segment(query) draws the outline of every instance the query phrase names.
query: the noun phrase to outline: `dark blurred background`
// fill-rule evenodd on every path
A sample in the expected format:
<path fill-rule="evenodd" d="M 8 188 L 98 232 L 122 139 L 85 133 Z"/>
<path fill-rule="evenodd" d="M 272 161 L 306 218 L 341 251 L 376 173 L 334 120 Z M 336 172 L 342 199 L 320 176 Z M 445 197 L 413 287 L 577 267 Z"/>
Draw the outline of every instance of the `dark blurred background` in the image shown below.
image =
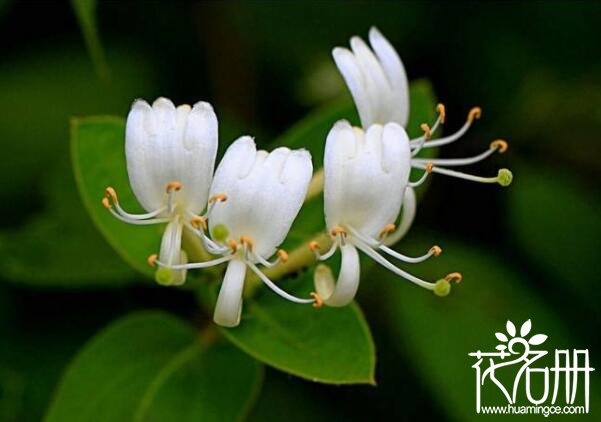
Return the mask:
<path fill-rule="evenodd" d="M 599 196 L 601 109 L 601 4 L 597 2 L 231 2 L 99 2 L 97 12 L 99 33 L 106 55 L 107 72 L 94 68 L 70 2 L 4 1 L 0 1 L 0 140 L 3 154 L 0 169 L 0 253 L 0 420 L 36 420 L 43 414 L 61 372 L 78 348 L 107 322 L 135 308 L 163 307 L 186 317 L 194 314 L 195 302 L 188 293 L 158 288 L 135 274 L 118 259 L 95 230 L 78 199 L 69 163 L 69 117 L 78 115 L 107 114 L 125 116 L 134 98 L 151 100 L 163 94 L 177 103 L 209 100 L 220 118 L 220 147 L 249 132 L 264 147 L 312 109 L 347 93 L 329 55 L 333 46 L 347 45 L 351 35 L 366 36 L 370 26 L 376 25 L 396 47 L 411 79 L 428 78 L 448 112 L 447 133 L 460 127 L 472 105 L 482 106 L 483 115 L 464 139 L 443 150 L 445 158 L 479 154 L 494 138 L 508 139 L 510 151 L 469 169 L 475 173 L 493 175 L 500 166 L 514 170 L 514 185 L 507 189 L 435 177 L 419 206 L 414 233 L 461 244 L 496 258 L 518 275 L 529 293 L 542 301 L 555 318 L 598 357 L 599 339 L 601 204 Z M 419 368 L 398 364 L 398 359 L 413 352 L 392 344 L 377 301 L 362 290 L 362 301 L 378 345 L 380 387 L 329 387 L 314 385 L 268 370 L 264 396 L 256 408 L 257 421 L 268 413 L 270 398 L 298 410 L 290 419 L 330 415 L 338 418 L 391 417 L 454 419 L 458 417 L 433 399 L 432 387 Z M 511 294 L 511 285 L 499 284 L 496 288 Z"/>

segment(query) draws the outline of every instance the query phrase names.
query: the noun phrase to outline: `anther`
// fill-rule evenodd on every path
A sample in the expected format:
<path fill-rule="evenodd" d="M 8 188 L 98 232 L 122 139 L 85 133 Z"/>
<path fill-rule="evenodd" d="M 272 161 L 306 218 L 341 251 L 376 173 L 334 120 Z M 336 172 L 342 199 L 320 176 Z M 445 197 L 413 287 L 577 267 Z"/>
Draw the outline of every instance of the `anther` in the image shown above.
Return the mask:
<path fill-rule="evenodd" d="M 426 140 L 429 140 L 431 137 L 431 130 L 428 124 L 424 123 L 423 122 L 420 126 L 421 130 L 424 131 Z"/>
<path fill-rule="evenodd" d="M 462 274 L 458 272 L 453 272 L 444 277 L 444 281 L 445 280 L 450 283 L 451 281 L 455 280 L 456 283 L 460 283 L 462 280 Z"/>
<path fill-rule="evenodd" d="M 498 149 L 500 153 L 504 153 L 508 148 L 508 144 L 505 140 L 499 139 L 498 139 L 491 142 L 490 147 L 492 149 Z"/>
<path fill-rule="evenodd" d="M 446 110 L 444 104 L 440 103 L 436 105 L 436 110 L 439 114 L 440 123 L 443 124 L 445 123 L 446 115 Z"/>
<path fill-rule="evenodd" d="M 313 302 L 313 307 L 318 308 L 322 307 L 323 305 L 323 300 L 321 296 L 317 293 L 315 292 L 311 292 L 310 294 L 315 300 L 314 304 Z"/>
<path fill-rule="evenodd" d="M 166 186 L 166 193 L 169 193 L 173 191 L 173 190 L 178 191 L 182 188 L 182 184 L 178 181 L 170 181 Z"/>
<path fill-rule="evenodd" d="M 318 242 L 316 241 L 311 241 L 309 244 L 309 248 L 313 251 L 318 251 L 320 250 L 320 246 Z"/>
<path fill-rule="evenodd" d="M 247 246 L 248 250 L 251 251 L 252 251 L 253 247 L 253 243 L 250 237 L 246 236 L 241 236 L 240 239 L 240 243 L 243 245 Z"/>
<path fill-rule="evenodd" d="M 431 247 L 430 250 L 435 257 L 437 257 L 442 253 L 442 249 L 437 245 L 435 245 Z"/>
<path fill-rule="evenodd" d="M 158 256 L 157 254 L 152 254 L 147 258 L 147 262 L 148 266 L 153 267 L 154 267 L 155 261 L 157 260 Z"/>
<path fill-rule="evenodd" d="M 213 196 L 209 198 L 209 203 L 216 202 L 216 201 L 225 202 L 228 198 L 228 196 L 227 195 L 223 193 L 218 193 L 220 194 L 213 195 Z"/>
<path fill-rule="evenodd" d="M 348 235 L 347 234 L 347 231 L 343 228 L 339 226 L 335 226 L 331 231 L 331 235 L 335 237 L 336 236 L 340 234 L 341 234 L 344 236 Z"/>
<path fill-rule="evenodd" d="M 468 119 L 466 120 L 471 123 L 474 119 L 478 119 L 482 116 L 481 115 L 482 112 L 480 107 L 474 107 L 469 111 L 468 115 Z"/>
<path fill-rule="evenodd" d="M 229 239 L 231 240 L 228 240 L 228 245 L 234 254 L 237 250 L 238 246 L 237 242 L 233 239 Z"/>
<path fill-rule="evenodd" d="M 396 228 L 395 224 L 390 223 L 392 224 L 387 224 L 381 231 L 379 235 L 380 239 L 381 238 L 387 235 L 395 230 Z"/>
<path fill-rule="evenodd" d="M 191 220 L 190 222 L 192 226 L 196 229 L 200 228 L 198 227 L 200 226 L 204 229 L 202 230 L 207 230 L 207 226 L 206 219 L 200 216 L 194 216 Z"/>
<path fill-rule="evenodd" d="M 285 250 L 281 249 L 279 250 L 278 250 L 277 254 L 283 264 L 287 262 L 289 257 L 287 252 Z"/>
<path fill-rule="evenodd" d="M 115 189 L 109 186 L 105 190 L 105 197 L 107 198 L 111 198 L 114 203 L 118 203 L 118 198 Z"/>
<path fill-rule="evenodd" d="M 427 162 L 426 165 L 425 169 L 428 174 L 432 172 L 434 167 L 434 166 L 432 162 Z"/>
<path fill-rule="evenodd" d="M 110 209 L 112 207 L 108 198 L 106 196 L 102 198 L 102 204 L 105 208 Z"/>

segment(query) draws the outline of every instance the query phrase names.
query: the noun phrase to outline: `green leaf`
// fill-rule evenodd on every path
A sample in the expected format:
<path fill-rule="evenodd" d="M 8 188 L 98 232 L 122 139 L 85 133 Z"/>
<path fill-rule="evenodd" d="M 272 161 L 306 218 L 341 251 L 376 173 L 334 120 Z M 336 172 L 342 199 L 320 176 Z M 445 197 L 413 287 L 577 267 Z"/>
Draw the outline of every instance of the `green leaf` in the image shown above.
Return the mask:
<path fill-rule="evenodd" d="M 109 71 L 104 52 L 98 33 L 95 13 L 96 13 L 97 2 L 94 0 L 71 0 L 71 3 L 78 20 L 80 28 L 84 37 L 88 50 L 97 72 L 101 79 L 108 79 Z"/>
<path fill-rule="evenodd" d="M 601 237 L 601 202 L 593 190 L 588 190 L 581 184 L 560 170 L 529 165 L 518 166 L 515 173 L 519 175 L 518 180 L 508 191 L 509 199 L 509 216 L 508 220 L 513 239 L 520 252 L 529 258 L 550 281 L 561 282 L 561 289 L 569 289 L 595 310 L 598 306 L 601 296 L 599 289 L 592 287 L 591 283 L 598 278 L 598 265 L 599 259 L 598 244 Z"/>
<path fill-rule="evenodd" d="M 0 255 L 4 256 L 0 263 L 0 271 L 4 279 L 39 287 L 78 287 L 123 285 L 134 280 L 134 271 L 122 261 L 94 227 L 80 200 L 70 167 L 63 165 L 47 178 L 44 191 L 47 197 L 45 210 L 31 218 L 21 229 L 0 233 Z"/>
<path fill-rule="evenodd" d="M 375 358 L 374 345 L 369 328 L 359 307 L 355 304 L 342 308 L 333 308 L 325 307 L 316 309 L 309 305 L 293 304 L 284 300 L 267 289 L 263 289 L 256 298 L 246 302 L 240 325 L 233 329 L 221 328 L 221 332 L 234 344 L 255 358 L 275 368 L 312 381 L 334 384 L 354 384 L 361 383 L 374 384 Z M 307 273 L 297 281 L 286 279 L 281 283 L 290 291 L 290 286 L 302 284 L 305 288 L 312 285 L 312 273 Z M 296 294 L 304 297 L 308 296 L 308 291 L 297 289 Z"/>
<path fill-rule="evenodd" d="M 122 258 L 134 268 L 149 277 L 153 277 L 154 271 L 146 265 L 146 258 L 158 250 L 160 243 L 160 237 L 164 226 L 135 226 L 126 224 L 114 218 L 100 203 L 106 187 L 111 186 L 116 189 L 120 202 L 124 208 L 133 212 L 141 211 L 128 182 L 124 153 L 125 121 L 119 117 L 99 116 L 71 120 L 71 145 L 74 170 L 78 187 L 86 207 L 100 231 Z"/>
<path fill-rule="evenodd" d="M 376 267 L 362 282 L 374 282 L 374 287 L 380 291 L 388 315 L 389 331 L 396 341 L 400 356 L 407 356 L 409 363 L 429 387 L 441 406 L 456 420 L 477 421 L 483 417 L 475 411 L 475 372 L 471 366 L 475 363 L 474 358 L 467 355 L 471 352 L 493 350 L 498 341 L 494 335 L 496 331 L 504 331 L 508 319 L 519 325 L 531 318 L 534 332 L 548 334 L 547 349 L 577 348 L 584 349 L 589 348 L 588 342 L 576 339 L 561 317 L 553 312 L 534 291 L 528 288 L 528 279 L 522 274 L 508 267 L 506 259 L 449 239 L 438 239 L 445 251 L 439 258 L 412 267 L 411 272 L 434 281 L 447 273 L 456 270 L 462 270 L 465 280 L 459 285 L 454 285 L 450 296 L 441 298 L 400 279 L 380 267 Z M 483 391 L 483 403 L 502 405 L 507 403 L 495 395 L 490 398 L 496 390 L 488 384 Z M 432 243 L 428 240 L 412 238 L 406 243 L 413 245 L 415 251 L 422 250 Z M 591 413 L 598 409 L 601 404 L 598 394 L 591 397 Z M 600 386 L 592 385 L 590 391 L 599 391 Z"/>
<path fill-rule="evenodd" d="M 222 344 L 206 346 L 199 342 L 199 336 L 191 326 L 172 316 L 159 312 L 139 312 L 117 321 L 101 332 L 86 345 L 67 369 L 46 417 L 47 422 L 72 420 L 75 415 L 78 421 L 99 421 L 198 420 L 209 421 L 236 420 L 245 416 L 256 397 L 262 378 L 259 364 L 230 346 Z"/>

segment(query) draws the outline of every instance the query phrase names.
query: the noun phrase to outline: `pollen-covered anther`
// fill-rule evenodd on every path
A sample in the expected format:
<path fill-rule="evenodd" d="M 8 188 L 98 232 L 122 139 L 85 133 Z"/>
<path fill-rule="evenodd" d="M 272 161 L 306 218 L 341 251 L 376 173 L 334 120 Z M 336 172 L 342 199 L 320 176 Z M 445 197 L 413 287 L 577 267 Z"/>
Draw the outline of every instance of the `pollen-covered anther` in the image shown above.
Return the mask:
<path fill-rule="evenodd" d="M 396 225 L 391 223 L 392 224 L 387 224 L 380 232 L 379 237 L 382 238 L 384 237 L 395 230 L 396 229 Z"/>
<path fill-rule="evenodd" d="M 285 250 L 281 249 L 279 250 L 278 250 L 277 254 L 282 263 L 286 263 L 288 261 L 289 257 L 288 253 Z"/>
<path fill-rule="evenodd" d="M 504 140 L 500 139 L 498 139 L 491 142 L 490 147 L 492 149 L 498 149 L 499 153 L 503 153 L 507 151 L 508 147 L 508 143 Z"/>
<path fill-rule="evenodd" d="M 157 254 L 151 254 L 147 259 L 147 263 L 149 267 L 154 267 L 155 261 L 157 260 L 158 256 Z"/>
<path fill-rule="evenodd" d="M 252 251 L 253 247 L 253 243 L 250 237 L 246 236 L 241 236 L 240 239 L 240 243 L 245 246 L 246 246 L 249 251 Z"/>
<path fill-rule="evenodd" d="M 223 193 L 218 193 L 220 194 L 216 194 L 209 198 L 209 203 L 215 202 L 217 201 L 221 202 L 225 202 L 228 198 L 228 196 L 227 195 Z"/>
<path fill-rule="evenodd" d="M 331 234 L 334 238 L 335 237 L 340 234 L 341 235 L 345 236 L 347 235 L 347 231 L 342 227 L 338 226 L 336 226 L 331 230 Z"/>
<path fill-rule="evenodd" d="M 105 198 L 109 199 L 110 198 L 114 203 L 118 203 L 119 202 L 118 199 L 116 192 L 114 188 L 109 186 L 105 190 Z"/>
<path fill-rule="evenodd" d="M 425 168 L 425 169 L 428 174 L 432 172 L 434 167 L 433 163 L 431 162 L 427 162 Z"/>
<path fill-rule="evenodd" d="M 109 199 L 106 196 L 102 198 L 102 204 L 106 209 L 110 209 L 112 206 Z"/>
<path fill-rule="evenodd" d="M 478 119 L 481 117 L 482 111 L 480 107 L 474 107 L 469 111 L 468 115 L 468 119 L 467 117 L 468 122 L 472 122 L 474 119 Z"/>
<path fill-rule="evenodd" d="M 195 216 L 191 219 L 190 223 L 195 229 L 199 229 L 199 225 L 203 230 L 207 230 L 207 224 L 206 219 L 200 216 Z"/>
<path fill-rule="evenodd" d="M 442 253 L 442 249 L 437 245 L 435 245 L 430 248 L 430 252 L 436 257 L 437 257 Z"/>
<path fill-rule="evenodd" d="M 323 299 L 319 294 L 315 292 L 311 292 L 310 295 L 311 296 L 315 299 L 315 302 L 313 303 L 313 307 L 318 308 L 322 307 L 323 305 Z"/>
<path fill-rule="evenodd" d="M 316 241 L 312 241 L 310 242 L 309 243 L 309 248 L 313 251 L 318 251 L 320 250 L 320 246 L 318 242 Z"/>
<path fill-rule="evenodd" d="M 431 130 L 428 124 L 424 123 L 423 122 L 420 126 L 421 130 L 424 131 L 426 140 L 429 140 L 431 137 Z"/>
<path fill-rule="evenodd" d="M 436 105 L 436 110 L 439 114 L 440 123 L 443 124 L 445 123 L 446 115 L 446 110 L 444 104 L 440 103 Z"/>
<path fill-rule="evenodd" d="M 238 243 L 233 239 L 228 240 L 228 245 L 234 254 L 236 252 L 238 247 Z"/>
<path fill-rule="evenodd" d="M 166 193 L 170 193 L 173 191 L 177 191 L 181 190 L 182 186 L 181 182 L 177 181 L 170 181 L 166 186 Z"/>
<path fill-rule="evenodd" d="M 445 280 L 450 283 L 451 281 L 455 280 L 456 283 L 460 283 L 461 282 L 463 277 L 461 273 L 457 272 L 454 272 L 449 274 L 444 277 Z"/>

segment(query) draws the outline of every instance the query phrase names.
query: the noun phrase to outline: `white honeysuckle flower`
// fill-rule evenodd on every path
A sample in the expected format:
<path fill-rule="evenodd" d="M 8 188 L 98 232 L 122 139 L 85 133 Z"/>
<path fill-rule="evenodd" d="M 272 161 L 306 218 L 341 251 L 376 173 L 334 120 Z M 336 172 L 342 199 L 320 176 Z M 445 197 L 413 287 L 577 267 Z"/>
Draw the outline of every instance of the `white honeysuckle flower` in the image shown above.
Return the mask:
<path fill-rule="evenodd" d="M 406 128 L 409 115 L 409 92 L 406 72 L 399 56 L 389 41 L 373 26 L 369 32 L 370 48 L 359 36 L 352 37 L 350 41 L 351 50 L 340 47 L 333 48 L 333 57 L 354 99 L 364 131 L 374 124 L 384 125 L 393 121 Z M 432 127 L 424 123 L 421 127 L 425 134 L 415 139 L 403 138 L 402 142 L 408 143 L 411 153 L 411 167 L 426 170 L 423 177 L 419 180 L 401 187 L 405 194 L 402 218 L 398 229 L 387 238 L 387 244 L 391 244 L 400 239 L 410 227 L 415 213 L 415 196 L 413 188 L 424 182 L 428 174 L 432 172 L 483 183 L 498 183 L 502 186 L 508 186 L 512 180 L 512 173 L 507 169 L 499 169 L 497 177 L 480 177 L 452 170 L 447 167 L 470 165 L 485 159 L 497 151 L 504 153 L 508 144 L 503 140 L 492 141 L 489 149 L 474 157 L 458 159 L 431 159 L 413 158 L 424 148 L 438 147 L 452 143 L 462 137 L 470 127 L 473 121 L 481 116 L 481 108 L 473 107 L 468 114 L 466 123 L 454 134 L 427 142 L 445 120 L 445 108 L 441 103 L 437 107 L 438 117 Z"/>
<path fill-rule="evenodd" d="M 453 279 L 460 280 L 461 274 L 454 273 L 435 283 L 422 280 L 398 268 L 380 254 L 378 250 L 406 263 L 417 263 L 440 254 L 441 249 L 434 245 L 425 255 L 414 258 L 403 255 L 387 247 L 383 242 L 390 231 L 394 230 L 394 225 L 406 195 L 402 188 L 409 183 L 411 152 L 406 131 L 398 123 L 389 123 L 383 126 L 378 124 L 371 125 L 367 131 L 353 127 L 345 120 L 336 123 L 329 133 L 326 142 L 324 160 L 324 201 L 326 225 L 333 242 L 331 249 L 322 256 L 319 251 L 319 245 L 315 242 L 309 244 L 319 260 L 327 260 L 340 248 L 342 256 L 338 279 L 335 284 L 330 272 L 321 270 L 315 271 L 315 283 L 317 294 L 329 306 L 344 306 L 353 300 L 359 284 L 360 268 L 357 248 L 394 273 L 418 285 L 441 295 L 448 293 L 448 282 Z"/>
<path fill-rule="evenodd" d="M 215 308 L 214 321 L 223 326 L 233 327 L 239 325 L 242 307 L 242 296 L 247 266 L 269 287 L 279 295 L 293 302 L 304 304 L 315 303 L 317 298 L 298 298 L 282 290 L 260 271 L 256 264 L 272 267 L 288 259 L 286 251 L 276 249 L 284 240 L 303 203 L 312 174 L 311 154 L 305 150 L 293 150 L 283 147 L 278 148 L 269 153 L 262 150 L 257 151 L 254 140 L 250 137 L 244 136 L 235 141 L 227 150 L 215 173 L 210 192 L 211 198 L 206 218 L 195 217 L 188 224 L 201 239 L 209 252 L 223 256 L 211 261 L 168 266 L 161 259 L 154 261 L 160 266 L 178 270 L 207 267 L 228 262 L 227 268 Z M 272 262 L 267 260 L 277 252 L 278 257 Z M 210 237 L 203 231 L 209 229 Z"/>
<path fill-rule="evenodd" d="M 128 173 L 131 187 L 136 197 L 147 213 L 143 214 L 130 214 L 120 206 L 115 189 L 107 187 L 103 204 L 115 217 L 127 223 L 141 225 L 167 223 L 161 242 L 159 259 L 168 265 L 185 264 L 188 258 L 180 246 L 185 223 L 205 208 L 213 173 L 218 141 L 218 121 L 211 105 L 205 102 L 198 102 L 192 108 L 188 105 L 175 106 L 169 99 L 159 97 L 151 106 L 144 100 L 135 100 L 127 118 L 125 148 Z M 186 271 L 182 269 L 175 271 L 157 271 L 157 281 L 163 284 L 181 284 L 185 281 Z"/>
<path fill-rule="evenodd" d="M 352 301 L 358 288 L 360 267 L 357 248 L 396 274 L 441 296 L 448 295 L 451 280 L 460 281 L 462 277 L 460 273 L 452 273 L 434 283 L 423 280 L 410 274 L 394 265 L 377 251 L 406 263 L 416 263 L 441 254 L 441 249 L 435 245 L 423 256 L 414 258 L 403 255 L 387 247 L 400 239 L 409 229 L 415 216 L 416 204 L 414 188 L 422 184 L 432 172 L 485 183 L 498 183 L 505 187 L 511 183 L 512 173 L 506 169 L 499 170 L 497 177 L 484 178 L 463 173 L 446 168 L 471 164 L 487 158 L 496 151 L 503 152 L 508 148 L 504 140 L 493 141 L 488 150 L 474 157 L 462 159 L 423 159 L 415 157 L 422 149 L 446 145 L 460 138 L 481 114 L 480 108 L 476 107 L 469 111 L 466 123 L 455 134 L 426 143 L 445 120 L 445 107 L 441 104 L 437 105 L 438 118 L 431 127 L 425 123 L 420 126 L 425 134 L 410 140 L 405 130 L 409 114 L 409 94 L 407 78 L 402 62 L 393 47 L 375 27 L 369 33 L 371 48 L 359 37 L 350 38 L 351 50 L 338 47 L 333 50 L 333 57 L 351 92 L 358 110 L 363 128 L 354 128 L 346 121 L 337 122 L 328 135 L 324 160 L 324 201 L 327 229 L 333 241 L 331 249 L 322 255 L 316 242 L 311 242 L 310 246 L 319 260 L 326 260 L 340 248 L 342 256 L 340 271 L 336 283 L 331 273 L 319 266 L 315 273 L 315 285 L 319 297 L 329 306 L 343 306 Z M 409 181 L 411 168 L 425 170 L 417 181 Z M 397 229 L 395 222 L 402 208 L 402 215 Z"/>

